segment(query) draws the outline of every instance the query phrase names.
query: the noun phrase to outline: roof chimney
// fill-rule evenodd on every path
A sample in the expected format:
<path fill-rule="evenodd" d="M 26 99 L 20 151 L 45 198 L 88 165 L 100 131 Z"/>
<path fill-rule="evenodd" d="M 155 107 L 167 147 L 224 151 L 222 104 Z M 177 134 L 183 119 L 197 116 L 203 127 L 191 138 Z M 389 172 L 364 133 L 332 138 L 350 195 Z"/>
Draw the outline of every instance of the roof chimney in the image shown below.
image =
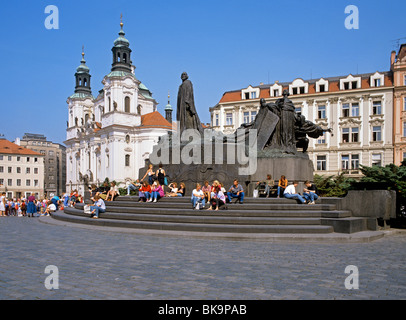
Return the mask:
<path fill-rule="evenodd" d="M 396 59 L 396 51 L 392 51 L 391 54 L 390 61 L 390 63 L 391 69 L 394 64 Z"/>

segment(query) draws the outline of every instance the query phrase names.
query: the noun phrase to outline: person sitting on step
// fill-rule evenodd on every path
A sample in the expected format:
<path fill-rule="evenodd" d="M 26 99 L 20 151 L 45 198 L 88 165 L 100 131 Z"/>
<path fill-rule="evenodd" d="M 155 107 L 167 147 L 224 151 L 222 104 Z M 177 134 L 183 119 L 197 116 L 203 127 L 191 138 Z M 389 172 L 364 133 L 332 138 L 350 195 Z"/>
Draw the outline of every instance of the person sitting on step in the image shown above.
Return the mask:
<path fill-rule="evenodd" d="M 162 187 L 159 183 L 158 181 L 154 181 L 154 182 L 151 189 L 152 192 L 150 200 L 146 202 L 157 202 L 160 198 L 164 197 L 164 191 Z"/>
<path fill-rule="evenodd" d="M 147 181 L 143 181 L 141 188 L 139 190 L 139 198 L 138 202 L 145 202 L 149 200 L 151 196 L 151 191 L 152 193 L 151 187 L 148 183 Z"/>
<path fill-rule="evenodd" d="M 242 186 L 239 184 L 237 179 L 235 179 L 232 185 L 227 193 L 228 201 L 229 202 L 231 203 L 231 198 L 237 198 L 240 204 L 243 204 L 244 196 L 244 194 Z"/>
<path fill-rule="evenodd" d="M 205 204 L 205 196 L 202 190 L 201 191 L 201 186 L 198 182 L 196 186 L 196 187 L 192 192 L 191 200 L 193 208 L 195 209 L 199 209 L 204 208 Z"/>
<path fill-rule="evenodd" d="M 100 213 L 104 213 L 106 211 L 106 207 L 104 202 L 99 195 L 96 195 L 94 198 L 95 201 L 94 205 L 90 207 L 91 212 L 91 216 L 96 219 L 100 217 L 99 216 Z"/>
<path fill-rule="evenodd" d="M 305 182 L 305 186 L 303 196 L 308 202 L 308 204 L 315 204 L 315 199 L 316 201 L 319 197 L 317 193 L 318 193 L 317 187 L 308 180 L 306 181 Z"/>
<path fill-rule="evenodd" d="M 296 187 L 298 186 L 298 182 L 296 181 L 294 181 L 292 185 L 287 186 L 284 192 L 284 197 L 288 199 L 295 199 L 301 201 L 299 202 L 303 204 L 306 202 L 300 194 L 296 193 Z"/>

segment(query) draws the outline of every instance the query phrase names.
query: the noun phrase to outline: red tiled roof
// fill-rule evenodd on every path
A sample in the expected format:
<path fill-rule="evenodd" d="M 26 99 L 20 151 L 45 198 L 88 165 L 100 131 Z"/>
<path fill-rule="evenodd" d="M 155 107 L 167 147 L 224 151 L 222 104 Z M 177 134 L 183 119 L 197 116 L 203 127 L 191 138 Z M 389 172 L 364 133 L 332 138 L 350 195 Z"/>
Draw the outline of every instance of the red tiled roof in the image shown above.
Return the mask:
<path fill-rule="evenodd" d="M 229 91 L 224 93 L 219 103 L 219 104 L 223 103 L 243 101 L 241 93 L 241 90 L 236 90 L 234 91 Z M 339 89 L 340 81 L 336 78 L 333 80 L 326 78 L 329 82 L 329 89 L 324 93 L 331 92 L 329 93 L 344 91 Z M 371 88 L 370 83 L 370 76 L 361 75 L 353 75 L 356 77 L 361 76 L 361 88 L 366 89 Z M 263 84 L 260 88 L 260 98 L 270 98 L 270 87 L 264 87 Z M 391 77 L 385 74 L 384 79 L 384 86 L 389 87 L 393 85 L 393 81 L 392 81 Z M 309 88 L 307 94 L 318 94 L 316 91 L 316 84 L 312 81 L 314 83 L 309 83 Z M 289 88 L 285 83 L 282 90 L 288 90 Z M 301 96 L 299 94 L 294 96 Z"/>
<path fill-rule="evenodd" d="M 150 113 L 141 116 L 141 127 L 157 128 L 161 128 L 168 129 L 168 130 L 172 129 L 172 125 L 157 111 Z"/>
<path fill-rule="evenodd" d="M 36 152 L 18 145 L 4 139 L 0 139 L 0 154 L 4 154 L 23 155 L 42 156 L 44 156 L 41 154 Z"/>

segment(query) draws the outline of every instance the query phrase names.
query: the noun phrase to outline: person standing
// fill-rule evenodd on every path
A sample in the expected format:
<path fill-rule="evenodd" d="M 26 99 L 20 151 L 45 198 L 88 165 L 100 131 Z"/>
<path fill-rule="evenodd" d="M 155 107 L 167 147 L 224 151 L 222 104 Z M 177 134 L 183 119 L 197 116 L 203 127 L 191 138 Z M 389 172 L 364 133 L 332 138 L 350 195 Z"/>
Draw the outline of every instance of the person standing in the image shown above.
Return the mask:
<path fill-rule="evenodd" d="M 35 194 L 33 193 L 28 197 L 27 202 L 28 200 L 27 209 L 27 216 L 30 217 L 34 217 L 34 213 L 35 215 L 37 212 L 36 203 L 35 205 L 36 199 Z"/>
<path fill-rule="evenodd" d="M 161 186 L 164 186 L 165 184 L 165 178 L 166 174 L 164 169 L 162 167 L 162 163 L 159 164 L 159 168 L 156 172 L 156 176 L 158 181 Z"/>
<path fill-rule="evenodd" d="M 0 197 L 0 216 L 5 216 L 5 197 L 6 193 L 4 191 Z"/>
<path fill-rule="evenodd" d="M 296 187 L 298 186 L 298 182 L 296 181 L 295 181 L 291 185 L 287 186 L 284 192 L 284 197 L 288 199 L 296 199 L 300 201 L 303 205 L 306 201 L 303 198 L 302 196 L 297 193 L 296 192 Z"/>

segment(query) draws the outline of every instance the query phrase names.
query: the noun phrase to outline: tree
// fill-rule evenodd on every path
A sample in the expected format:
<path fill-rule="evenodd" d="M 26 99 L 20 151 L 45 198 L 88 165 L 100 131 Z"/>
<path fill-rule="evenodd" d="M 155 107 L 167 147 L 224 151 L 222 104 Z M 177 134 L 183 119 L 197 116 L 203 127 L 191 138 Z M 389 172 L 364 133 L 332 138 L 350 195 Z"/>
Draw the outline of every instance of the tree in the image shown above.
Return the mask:
<path fill-rule="evenodd" d="M 406 199 L 406 160 L 403 160 L 400 166 L 397 166 L 393 164 L 386 165 L 385 167 L 379 166 L 373 166 L 371 167 L 360 165 L 360 169 L 364 176 L 362 177 L 361 182 L 372 183 L 380 183 L 386 185 L 389 190 L 393 190 L 398 191 L 398 193 L 401 197 Z"/>
<path fill-rule="evenodd" d="M 314 177 L 314 182 L 318 190 L 320 196 L 325 197 L 344 197 L 348 192 L 351 187 L 352 183 L 356 182 L 356 179 L 346 177 L 343 172 L 336 176 L 321 176 L 316 174 Z"/>

